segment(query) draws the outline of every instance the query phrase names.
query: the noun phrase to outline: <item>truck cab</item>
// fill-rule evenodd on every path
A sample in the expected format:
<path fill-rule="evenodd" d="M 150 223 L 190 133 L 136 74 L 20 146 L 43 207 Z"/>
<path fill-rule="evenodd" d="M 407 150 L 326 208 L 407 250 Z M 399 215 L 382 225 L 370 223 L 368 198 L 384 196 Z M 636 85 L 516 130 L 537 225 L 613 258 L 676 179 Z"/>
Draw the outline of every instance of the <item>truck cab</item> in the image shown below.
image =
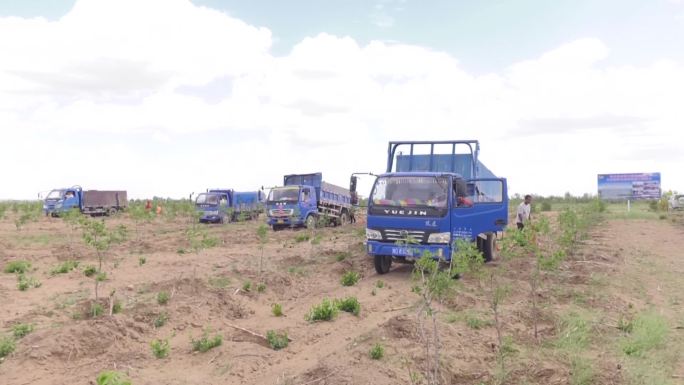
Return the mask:
<path fill-rule="evenodd" d="M 445 142 L 390 142 L 387 171 L 377 176 L 369 198 L 366 234 L 366 252 L 374 258 L 376 271 L 381 274 L 388 273 L 392 262 L 412 262 L 428 252 L 436 259 L 450 261 L 457 238 L 475 242 L 488 262 L 495 255 L 497 234 L 505 229 L 508 219 L 507 179 L 495 177 L 478 159 L 479 145 L 478 141 L 449 141 Z M 465 150 L 456 151 L 457 146 L 464 146 Z"/>
<path fill-rule="evenodd" d="M 70 188 L 66 188 L 54 189 L 50 191 L 44 200 L 43 211 L 46 216 L 59 216 L 59 214 L 70 210 L 74 208 L 81 209 L 82 203 L 82 188 L 78 186 L 74 186 Z"/>
<path fill-rule="evenodd" d="M 268 224 L 275 230 L 290 227 L 304 226 L 311 227 L 315 225 L 318 208 L 318 204 L 314 186 L 308 185 L 285 185 L 287 186 L 278 187 L 271 189 L 267 201 Z"/>
<path fill-rule="evenodd" d="M 196 210 L 200 216 L 199 219 L 200 223 L 223 223 L 227 219 L 228 221 L 232 220 L 233 212 L 232 208 L 233 204 L 234 192 L 230 189 L 214 189 L 198 195 L 195 204 Z"/>

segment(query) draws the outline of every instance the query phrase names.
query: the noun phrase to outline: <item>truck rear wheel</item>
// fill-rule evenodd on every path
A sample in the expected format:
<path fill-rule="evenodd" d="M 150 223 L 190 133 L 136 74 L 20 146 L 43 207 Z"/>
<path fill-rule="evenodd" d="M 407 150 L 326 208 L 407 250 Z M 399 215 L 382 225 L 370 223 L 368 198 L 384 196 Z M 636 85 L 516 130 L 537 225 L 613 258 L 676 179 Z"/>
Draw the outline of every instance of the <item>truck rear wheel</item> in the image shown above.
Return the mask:
<path fill-rule="evenodd" d="M 341 215 L 340 220 L 340 225 L 344 226 L 345 225 L 349 224 L 349 215 L 347 212 L 343 212 Z"/>
<path fill-rule="evenodd" d="M 374 261 L 375 269 L 378 274 L 384 274 L 389 273 L 392 262 L 392 257 L 390 256 L 375 255 L 374 257 Z"/>
<path fill-rule="evenodd" d="M 482 250 L 485 262 L 490 262 L 496 258 L 497 251 L 496 248 L 497 246 L 496 241 L 496 237 L 495 233 L 486 233 L 486 239 L 482 241 Z"/>

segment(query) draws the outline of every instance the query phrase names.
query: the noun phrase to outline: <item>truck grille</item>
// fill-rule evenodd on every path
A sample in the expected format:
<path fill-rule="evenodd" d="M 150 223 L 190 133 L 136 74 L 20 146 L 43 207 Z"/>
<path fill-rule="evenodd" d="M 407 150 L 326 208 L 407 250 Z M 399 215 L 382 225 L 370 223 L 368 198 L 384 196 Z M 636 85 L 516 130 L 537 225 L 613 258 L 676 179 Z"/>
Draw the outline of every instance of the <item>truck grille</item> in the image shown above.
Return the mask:
<path fill-rule="evenodd" d="M 426 231 L 419 230 L 397 229 L 385 229 L 381 230 L 382 236 L 383 241 L 388 242 L 407 241 L 405 240 L 411 239 L 422 244 L 423 243 L 427 243 L 427 239 L 429 235 Z"/>
<path fill-rule="evenodd" d="M 290 216 L 292 215 L 294 210 L 292 209 L 272 209 L 270 210 L 269 211 L 269 215 L 273 217 L 285 217 Z"/>

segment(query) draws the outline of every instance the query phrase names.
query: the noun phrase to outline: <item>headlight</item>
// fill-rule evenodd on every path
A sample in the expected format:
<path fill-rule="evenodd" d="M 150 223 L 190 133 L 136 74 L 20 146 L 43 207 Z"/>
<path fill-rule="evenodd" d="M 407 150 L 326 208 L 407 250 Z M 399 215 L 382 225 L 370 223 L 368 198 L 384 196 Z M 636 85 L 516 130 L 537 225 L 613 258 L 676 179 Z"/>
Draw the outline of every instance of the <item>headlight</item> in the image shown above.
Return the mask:
<path fill-rule="evenodd" d="M 381 240 L 382 238 L 380 231 L 366 228 L 366 238 L 369 240 Z"/>
<path fill-rule="evenodd" d="M 434 233 L 429 235 L 428 239 L 428 243 L 449 244 L 450 242 L 450 233 L 448 232 L 444 232 L 442 233 Z"/>

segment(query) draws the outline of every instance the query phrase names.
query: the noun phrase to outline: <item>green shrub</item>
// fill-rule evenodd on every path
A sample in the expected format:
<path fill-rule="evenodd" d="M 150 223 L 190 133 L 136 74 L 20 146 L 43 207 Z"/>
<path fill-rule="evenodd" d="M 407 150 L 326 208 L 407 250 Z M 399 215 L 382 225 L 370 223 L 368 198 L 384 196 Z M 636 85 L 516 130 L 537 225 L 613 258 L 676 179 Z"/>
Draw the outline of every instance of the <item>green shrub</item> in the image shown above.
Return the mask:
<path fill-rule="evenodd" d="M 297 233 L 295 237 L 295 242 L 299 243 L 304 242 L 309 240 L 310 238 L 309 234 L 305 233 Z"/>
<path fill-rule="evenodd" d="M 543 212 L 547 212 L 552 210 L 552 206 L 550 202 L 548 201 L 542 201 L 541 204 L 540 210 Z"/>
<path fill-rule="evenodd" d="M 227 277 L 220 276 L 218 277 L 212 277 L 208 279 L 208 284 L 213 287 L 222 289 L 227 287 L 230 283 L 230 279 Z"/>
<path fill-rule="evenodd" d="M 222 344 L 222 335 L 217 334 L 212 338 L 207 337 L 209 332 L 205 331 L 202 337 L 198 340 L 191 339 L 193 351 L 205 352 L 209 350 Z"/>
<path fill-rule="evenodd" d="M 121 312 L 123 309 L 122 303 L 120 301 L 116 300 L 115 300 L 112 309 L 112 313 L 115 314 L 121 313 Z"/>
<path fill-rule="evenodd" d="M 63 274 L 69 273 L 71 271 L 77 267 L 78 267 L 79 263 L 78 261 L 74 261 L 70 260 L 62 263 L 55 267 L 51 272 L 52 275 Z"/>
<path fill-rule="evenodd" d="M 32 332 L 34 328 L 32 324 L 28 324 L 22 323 L 21 324 L 17 324 L 13 326 L 12 327 L 13 334 L 15 338 L 20 339 L 18 338 L 22 338 Z"/>
<path fill-rule="evenodd" d="M 360 279 L 360 275 L 356 272 L 352 271 L 348 271 L 342 276 L 341 280 L 341 284 L 344 286 L 352 286 L 356 284 L 359 280 Z"/>
<path fill-rule="evenodd" d="M 170 298 L 170 297 L 169 293 L 165 291 L 162 291 L 158 293 L 157 298 L 157 303 L 160 305 L 166 305 L 168 302 Z"/>
<path fill-rule="evenodd" d="M 86 277 L 93 277 L 97 272 L 97 267 L 93 265 L 89 265 L 84 268 L 83 272 Z"/>
<path fill-rule="evenodd" d="M 384 282 L 381 280 L 379 280 L 377 281 L 375 286 L 378 288 L 383 288 L 384 286 Z"/>
<path fill-rule="evenodd" d="M 155 339 L 151 343 L 152 352 L 156 358 L 161 359 L 168 357 L 170 349 L 168 340 L 164 340 Z"/>
<path fill-rule="evenodd" d="M 131 381 L 123 374 L 115 371 L 106 371 L 99 374 L 96 379 L 96 385 L 132 385 Z"/>
<path fill-rule="evenodd" d="M 333 302 L 326 298 L 318 305 L 314 305 L 310 310 L 305 317 L 306 320 L 310 322 L 319 321 L 330 321 L 335 318 L 339 311 L 337 307 Z"/>
<path fill-rule="evenodd" d="M 657 313 L 650 312 L 641 314 L 635 318 L 632 323 L 631 332 L 622 344 L 622 349 L 624 353 L 630 356 L 642 357 L 649 350 L 662 346 L 668 334 L 668 326 L 666 320 Z"/>
<path fill-rule="evenodd" d="M 378 360 L 382 358 L 384 355 L 384 348 L 381 344 L 377 343 L 370 349 L 369 354 L 372 360 Z"/>
<path fill-rule="evenodd" d="M 488 322 L 477 317 L 473 315 L 466 315 L 465 321 L 467 326 L 473 329 L 479 330 L 486 326 L 490 326 L 490 322 Z"/>
<path fill-rule="evenodd" d="M 272 314 L 277 317 L 281 317 L 283 314 L 282 309 L 282 305 L 278 303 L 274 303 L 272 306 Z"/>
<path fill-rule="evenodd" d="M 272 330 L 269 330 L 266 336 L 270 346 L 275 350 L 279 350 L 288 346 L 289 340 L 286 332 L 278 333 Z"/>
<path fill-rule="evenodd" d="M 165 325 L 169 318 L 167 313 L 166 312 L 162 312 L 156 317 L 153 323 L 155 327 L 155 328 L 159 328 Z"/>
<path fill-rule="evenodd" d="M 4 268 L 4 273 L 14 273 L 23 274 L 27 272 L 31 267 L 31 263 L 27 261 L 23 260 L 12 261 L 7 263 Z"/>
<path fill-rule="evenodd" d="M 356 297 L 349 297 L 339 300 L 335 300 L 334 305 L 340 310 L 354 314 L 356 316 L 358 316 L 360 312 L 360 304 Z"/>
<path fill-rule="evenodd" d="M 138 262 L 139 260 L 139 266 L 141 266 L 145 264 L 146 262 L 146 257 L 140 256 Z"/>
<path fill-rule="evenodd" d="M 103 306 L 101 304 L 97 303 L 92 303 L 91 306 L 90 313 L 92 316 L 93 317 L 97 317 L 103 314 L 104 310 Z"/>
<path fill-rule="evenodd" d="M 13 338 L 8 336 L 5 336 L 0 338 L 0 358 L 3 358 L 10 354 L 14 351 L 16 346 Z"/>
<path fill-rule="evenodd" d="M 27 277 L 23 274 L 19 274 L 17 277 L 18 282 L 17 286 L 20 291 L 25 291 L 29 289 L 30 288 L 37 288 L 41 286 L 41 282 L 32 277 Z"/>
<path fill-rule="evenodd" d="M 242 289 L 242 290 L 246 292 L 250 292 L 251 291 L 251 287 L 252 285 L 251 281 L 247 281 L 243 284 Z"/>
<path fill-rule="evenodd" d="M 259 283 L 257 286 L 257 292 L 261 293 L 265 292 L 266 288 L 267 287 L 265 283 Z"/>

